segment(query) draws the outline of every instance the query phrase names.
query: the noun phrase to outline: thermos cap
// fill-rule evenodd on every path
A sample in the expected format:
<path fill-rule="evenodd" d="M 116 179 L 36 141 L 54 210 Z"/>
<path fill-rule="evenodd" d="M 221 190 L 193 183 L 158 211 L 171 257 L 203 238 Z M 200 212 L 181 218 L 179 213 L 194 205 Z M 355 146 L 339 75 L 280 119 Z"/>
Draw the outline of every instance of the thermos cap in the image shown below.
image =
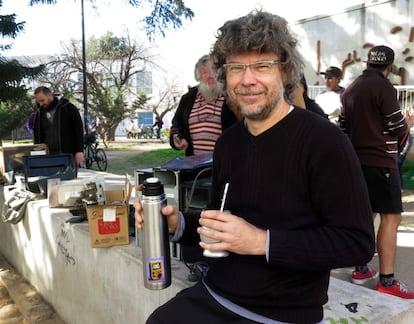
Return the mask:
<path fill-rule="evenodd" d="M 145 196 L 156 196 L 164 194 L 164 187 L 160 180 L 155 177 L 151 177 L 144 180 L 143 185 L 142 194 Z"/>

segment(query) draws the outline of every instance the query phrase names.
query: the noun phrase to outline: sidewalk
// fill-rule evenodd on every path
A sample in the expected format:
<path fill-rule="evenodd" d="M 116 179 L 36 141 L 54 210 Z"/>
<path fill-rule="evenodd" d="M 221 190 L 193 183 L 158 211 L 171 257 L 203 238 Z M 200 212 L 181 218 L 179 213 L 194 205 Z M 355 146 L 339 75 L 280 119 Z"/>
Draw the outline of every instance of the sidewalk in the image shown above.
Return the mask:
<path fill-rule="evenodd" d="M 325 309 L 325 320 L 327 324 L 329 319 L 333 323 L 384 323 L 407 324 L 414 323 L 414 300 L 405 300 L 400 298 L 379 293 L 375 289 L 376 281 L 371 281 L 361 286 L 356 285 L 351 283 L 351 274 L 354 268 L 342 268 L 331 271 L 331 282 L 329 290 L 329 300 L 328 304 L 332 309 Z M 395 274 L 397 278 L 407 285 L 410 290 L 414 290 L 414 284 L 413 267 L 414 261 L 413 257 L 414 251 L 414 190 L 404 190 L 402 199 L 403 201 L 404 211 L 401 224 L 398 231 L 397 246 L 397 251 L 395 263 Z M 370 267 L 379 270 L 378 258 L 376 255 L 369 264 Z M 376 229 L 378 228 L 379 220 L 379 216 L 377 216 L 375 222 Z"/>
<path fill-rule="evenodd" d="M 64 324 L 64 321 L 60 319 L 58 314 L 54 310 L 30 284 L 19 274 L 12 267 L 0 253 L 0 324 L 7 324 L 20 323 L 29 324 Z"/>

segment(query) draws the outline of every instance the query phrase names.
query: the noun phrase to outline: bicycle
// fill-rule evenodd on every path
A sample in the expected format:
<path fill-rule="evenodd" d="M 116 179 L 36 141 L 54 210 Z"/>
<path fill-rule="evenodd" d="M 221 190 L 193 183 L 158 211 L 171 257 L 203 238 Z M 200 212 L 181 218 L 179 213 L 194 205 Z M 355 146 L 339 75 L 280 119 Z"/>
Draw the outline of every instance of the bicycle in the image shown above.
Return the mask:
<path fill-rule="evenodd" d="M 98 147 L 99 143 L 96 139 L 96 135 L 94 131 L 93 133 L 85 134 L 84 139 L 84 164 L 87 169 L 91 169 L 93 162 L 96 162 L 99 170 L 102 171 L 106 171 L 107 167 L 107 158 L 106 154 L 104 150 Z"/>

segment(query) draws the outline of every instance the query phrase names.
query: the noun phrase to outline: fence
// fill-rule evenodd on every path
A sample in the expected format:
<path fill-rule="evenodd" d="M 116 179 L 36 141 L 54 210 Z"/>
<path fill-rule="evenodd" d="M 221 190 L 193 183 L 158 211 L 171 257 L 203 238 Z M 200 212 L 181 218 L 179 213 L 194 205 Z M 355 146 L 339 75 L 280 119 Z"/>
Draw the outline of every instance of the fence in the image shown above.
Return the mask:
<path fill-rule="evenodd" d="M 399 99 L 401 109 L 405 109 L 409 107 L 414 107 L 414 86 L 395 86 L 397 93 L 398 101 Z M 308 86 L 308 93 L 309 97 L 314 99 L 321 91 L 325 89 L 325 86 Z"/>

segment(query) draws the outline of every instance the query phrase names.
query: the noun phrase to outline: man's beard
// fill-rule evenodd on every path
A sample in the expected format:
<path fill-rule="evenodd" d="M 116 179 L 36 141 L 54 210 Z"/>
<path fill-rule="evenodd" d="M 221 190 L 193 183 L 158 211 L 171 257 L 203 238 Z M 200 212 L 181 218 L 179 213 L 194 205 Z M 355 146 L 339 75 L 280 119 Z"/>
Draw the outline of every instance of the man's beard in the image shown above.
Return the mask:
<path fill-rule="evenodd" d="M 216 86 L 214 87 L 210 87 L 208 84 L 204 83 L 200 83 L 198 88 L 199 94 L 200 92 L 202 96 L 207 99 L 212 99 L 217 98 L 223 95 L 223 84 L 219 82 L 216 82 Z"/>
<path fill-rule="evenodd" d="M 260 105 L 256 106 L 254 110 L 249 110 L 245 109 L 240 103 L 236 102 L 232 99 L 235 103 L 241 114 L 244 117 L 251 120 L 259 121 L 267 119 L 269 116 L 282 100 L 283 98 L 284 90 L 283 85 L 280 85 L 279 90 L 276 96 L 271 101 L 264 104 L 265 105 Z M 255 89 L 249 88 L 240 88 L 235 90 L 235 93 L 240 95 L 241 94 L 247 95 L 262 92 L 262 90 L 256 92 Z"/>
<path fill-rule="evenodd" d="M 40 108 L 47 112 L 49 112 L 56 108 L 56 107 L 58 103 L 58 99 L 57 97 L 53 97 L 53 100 L 47 103 L 43 106 Z"/>

